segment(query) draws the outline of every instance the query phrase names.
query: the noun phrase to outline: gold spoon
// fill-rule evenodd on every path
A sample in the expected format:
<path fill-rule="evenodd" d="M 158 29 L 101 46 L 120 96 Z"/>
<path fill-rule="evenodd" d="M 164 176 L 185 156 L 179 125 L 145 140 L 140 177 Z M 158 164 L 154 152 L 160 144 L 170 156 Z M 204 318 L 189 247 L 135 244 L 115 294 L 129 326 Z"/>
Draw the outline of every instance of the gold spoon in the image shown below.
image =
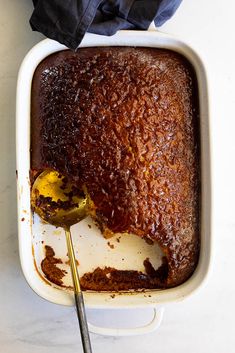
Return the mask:
<path fill-rule="evenodd" d="M 90 353 L 92 352 L 84 304 L 83 295 L 80 286 L 79 278 L 71 235 L 70 226 L 80 221 L 87 216 L 87 198 L 83 192 L 76 189 L 62 176 L 57 172 L 53 170 L 44 170 L 36 179 L 33 185 L 31 193 L 31 204 L 34 211 L 45 221 L 53 225 L 63 227 L 65 231 L 71 272 L 73 281 L 75 301 L 81 334 L 84 353 Z"/>

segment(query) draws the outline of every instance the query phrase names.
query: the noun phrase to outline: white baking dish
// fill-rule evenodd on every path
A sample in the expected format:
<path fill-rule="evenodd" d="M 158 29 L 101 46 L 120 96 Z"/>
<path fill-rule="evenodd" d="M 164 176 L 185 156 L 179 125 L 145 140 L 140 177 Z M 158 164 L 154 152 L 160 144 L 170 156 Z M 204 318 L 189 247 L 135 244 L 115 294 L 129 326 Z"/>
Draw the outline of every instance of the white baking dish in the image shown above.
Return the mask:
<path fill-rule="evenodd" d="M 105 330 L 89 326 L 93 332 L 111 334 L 131 334 L 154 330 L 160 324 L 163 304 L 175 302 L 183 299 L 191 294 L 202 285 L 208 273 L 211 256 L 211 188 L 209 126 L 208 96 L 206 72 L 203 64 L 198 56 L 191 48 L 181 41 L 170 36 L 156 31 L 122 31 L 111 37 L 87 34 L 82 42 L 80 47 L 107 46 L 135 46 L 164 48 L 176 51 L 184 55 L 194 67 L 197 77 L 199 93 L 200 117 L 201 152 L 201 184 L 202 188 L 201 209 L 201 246 L 199 263 L 194 273 L 190 279 L 178 287 L 164 290 L 153 290 L 145 292 L 122 293 L 114 296 L 110 293 L 101 292 L 84 292 L 85 303 L 88 308 L 125 308 L 150 307 L 157 308 L 153 321 L 144 328 L 140 328 L 134 331 L 125 331 Z M 39 264 L 44 256 L 42 240 L 53 247 L 57 256 L 66 262 L 66 252 L 65 239 L 62 230 L 41 223 L 37 216 L 32 215 L 30 205 L 30 184 L 29 180 L 30 160 L 30 109 L 31 87 L 32 78 L 36 67 L 45 57 L 57 51 L 66 49 L 63 45 L 51 40 L 46 39 L 41 42 L 31 49 L 25 58 L 19 71 L 17 91 L 16 130 L 17 163 L 18 179 L 18 218 L 19 244 L 21 264 L 25 277 L 32 289 L 42 297 L 52 302 L 65 305 L 73 305 L 73 296 L 71 291 L 59 288 L 55 285 L 50 285 L 43 280 Z M 109 242 L 114 244 L 115 248 L 111 249 L 95 227 L 89 228 L 90 220 L 86 220 L 71 228 L 80 265 L 78 270 L 81 274 L 101 264 L 110 264 L 117 268 L 128 269 L 141 269 L 142 257 L 150 256 L 156 266 L 161 256 L 158 249 L 148 246 L 140 239 L 136 237 L 127 237 L 118 244 L 113 238 Z M 120 263 L 120 257 L 123 252 L 124 260 Z M 136 253 L 141 247 L 142 255 Z M 70 282 L 69 275 L 65 281 Z"/>

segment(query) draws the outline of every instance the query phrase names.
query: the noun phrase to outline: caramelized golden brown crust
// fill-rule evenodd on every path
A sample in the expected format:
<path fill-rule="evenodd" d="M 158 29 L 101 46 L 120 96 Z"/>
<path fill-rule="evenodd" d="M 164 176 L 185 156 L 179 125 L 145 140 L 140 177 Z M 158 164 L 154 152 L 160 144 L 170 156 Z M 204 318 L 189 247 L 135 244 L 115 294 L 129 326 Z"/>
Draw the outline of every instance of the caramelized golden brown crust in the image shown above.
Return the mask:
<path fill-rule="evenodd" d="M 157 241 L 168 259 L 168 274 L 165 286 L 170 287 L 180 284 L 191 275 L 197 264 L 199 249 L 199 164 L 197 88 L 193 70 L 187 60 L 180 55 L 171 51 L 158 49 L 118 47 L 119 48 L 84 48 L 75 53 L 69 50 L 56 53 L 46 58 L 36 69 L 32 86 L 32 141 L 31 166 L 33 173 L 48 168 L 53 168 L 66 176 L 79 187 L 85 184 L 96 209 L 96 217 L 103 228 L 116 232 L 128 232 Z"/>

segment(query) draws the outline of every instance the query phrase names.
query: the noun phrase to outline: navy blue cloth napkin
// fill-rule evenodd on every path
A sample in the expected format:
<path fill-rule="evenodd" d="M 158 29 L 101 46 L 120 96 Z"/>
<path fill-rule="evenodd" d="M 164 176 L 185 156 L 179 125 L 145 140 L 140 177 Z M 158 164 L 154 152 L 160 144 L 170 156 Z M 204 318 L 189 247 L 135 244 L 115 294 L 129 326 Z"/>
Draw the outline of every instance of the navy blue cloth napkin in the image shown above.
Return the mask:
<path fill-rule="evenodd" d="M 93 33 L 110 36 L 122 29 L 133 29 L 144 30 L 148 29 L 150 23 L 154 20 L 156 26 L 159 27 L 172 16 L 180 4 L 182 0 L 96 0 L 33 0 L 34 6 L 34 10 L 30 20 L 30 24 L 33 30 L 38 31 L 50 38 L 56 40 L 72 49 L 77 49 L 84 36 L 87 31 Z"/>

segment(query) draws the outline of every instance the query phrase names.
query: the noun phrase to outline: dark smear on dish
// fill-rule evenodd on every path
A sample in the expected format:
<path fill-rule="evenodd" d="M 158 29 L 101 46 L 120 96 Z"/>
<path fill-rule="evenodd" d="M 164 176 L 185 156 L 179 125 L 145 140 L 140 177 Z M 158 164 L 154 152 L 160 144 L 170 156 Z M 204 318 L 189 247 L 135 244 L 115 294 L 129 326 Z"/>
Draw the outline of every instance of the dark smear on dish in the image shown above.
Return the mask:
<path fill-rule="evenodd" d="M 65 287 L 62 280 L 65 275 L 68 272 L 57 267 L 57 264 L 62 264 L 62 260 L 58 258 L 55 257 L 55 253 L 52 247 L 45 245 L 45 258 L 42 260 L 41 265 L 42 270 L 46 278 L 51 282 L 59 286 L 64 287 Z"/>

